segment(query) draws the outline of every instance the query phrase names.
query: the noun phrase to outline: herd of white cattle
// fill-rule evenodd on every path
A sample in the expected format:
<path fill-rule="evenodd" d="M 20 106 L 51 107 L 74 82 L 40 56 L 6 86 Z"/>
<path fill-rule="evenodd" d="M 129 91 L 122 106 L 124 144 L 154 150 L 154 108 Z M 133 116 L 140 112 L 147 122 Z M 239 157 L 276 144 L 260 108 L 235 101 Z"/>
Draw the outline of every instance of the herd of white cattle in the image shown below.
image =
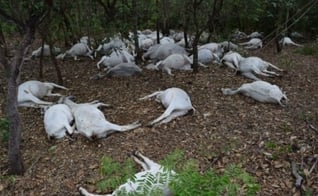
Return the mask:
<path fill-rule="evenodd" d="M 53 88 L 58 88 L 66 90 L 68 88 L 53 83 L 30 80 L 19 85 L 18 96 L 18 105 L 24 107 L 32 107 L 41 108 L 44 113 L 44 126 L 47 133 L 50 138 L 62 138 L 68 134 L 78 133 L 90 139 L 95 138 L 103 138 L 116 131 L 127 131 L 137 128 L 142 125 L 138 121 L 125 125 L 118 125 L 107 120 L 99 107 L 108 105 L 97 101 L 86 103 L 75 103 L 71 97 L 65 97 L 57 93 L 52 93 Z M 287 102 L 287 97 L 280 87 L 262 80 L 258 75 L 264 77 L 273 77 L 281 75 L 282 69 L 265 60 L 255 56 L 244 57 L 238 52 L 247 49 L 257 49 L 262 47 L 262 34 L 257 32 L 246 35 L 242 32 L 238 32 L 233 36 L 238 37 L 243 37 L 247 41 L 236 44 L 228 41 L 217 43 L 206 43 L 198 46 L 198 61 L 200 66 L 205 67 L 212 64 L 224 65 L 249 79 L 253 80 L 253 82 L 244 84 L 235 89 L 225 88 L 221 89 L 224 95 L 231 95 L 239 93 L 252 98 L 260 102 L 274 103 L 284 106 Z M 100 73 L 90 78 L 93 79 L 98 79 L 105 76 L 130 76 L 142 73 L 142 68 L 135 64 L 135 60 L 134 43 L 117 35 L 104 40 L 95 50 L 91 48 L 89 43 L 94 43 L 94 39 L 90 39 L 86 36 L 82 37 L 79 42 L 75 44 L 65 52 L 61 54 L 61 49 L 54 47 L 50 50 L 49 45 L 44 45 L 43 52 L 41 47 L 32 52 L 32 59 L 41 55 L 48 56 L 52 50 L 58 59 L 62 60 L 68 57 L 78 60 L 80 56 L 95 59 L 98 52 L 103 55 L 96 65 L 99 70 L 105 68 Z M 174 32 L 169 37 L 161 35 L 160 43 L 156 44 L 157 35 L 156 31 L 146 30 L 138 34 L 139 47 L 144 51 L 142 58 L 147 65 L 143 66 L 147 69 L 161 70 L 173 76 L 172 70 L 192 70 L 193 59 L 193 55 L 189 55 L 185 48 L 183 34 L 180 32 Z M 174 87 L 164 90 L 155 92 L 140 99 L 155 97 L 157 101 L 162 103 L 166 110 L 161 116 L 151 122 L 150 125 L 155 125 L 163 123 L 167 123 L 176 118 L 195 110 L 191 103 L 190 96 L 183 90 L 179 88 Z M 284 37 L 281 41 L 282 46 L 291 45 L 301 47 L 302 45 L 294 43 L 289 37 Z M 41 99 L 46 96 L 57 96 L 61 97 L 57 103 L 49 102 Z"/>
<path fill-rule="evenodd" d="M 29 80 L 19 85 L 18 94 L 18 105 L 22 107 L 31 107 L 40 108 L 44 113 L 44 127 L 49 138 L 59 139 L 71 134 L 78 133 L 90 139 L 103 138 L 114 132 L 120 132 L 134 130 L 142 125 L 137 121 L 124 125 L 119 125 L 108 121 L 100 109 L 110 105 L 97 101 L 82 103 L 75 103 L 72 96 L 64 96 L 58 93 L 52 93 L 54 88 L 69 90 L 65 87 L 49 82 L 42 82 L 34 80 Z M 200 66 L 207 67 L 212 64 L 224 65 L 254 82 L 246 83 L 235 89 L 221 88 L 223 95 L 231 95 L 239 93 L 265 103 L 274 103 L 284 107 L 287 102 L 287 96 L 277 85 L 268 83 L 257 76 L 268 77 L 280 76 L 283 70 L 277 66 L 256 56 L 244 57 L 238 51 L 259 49 L 263 47 L 262 34 L 254 32 L 249 35 L 244 35 L 245 41 L 237 44 L 227 41 L 216 43 L 208 43 L 198 46 L 198 61 Z M 42 56 L 49 56 L 52 50 L 57 59 L 62 60 L 69 58 L 79 61 L 79 57 L 88 57 L 93 60 L 98 54 L 103 55 L 96 65 L 98 70 L 104 69 L 98 74 L 90 79 L 99 79 L 103 77 L 120 76 L 126 77 L 142 73 L 142 68 L 135 64 L 135 50 L 133 42 L 118 36 L 106 39 L 94 50 L 89 45 L 95 41 L 85 36 L 77 43 L 63 53 L 55 46 L 51 51 L 48 45 L 44 45 L 43 52 L 41 47 L 32 52 L 32 58 Z M 155 31 L 146 30 L 138 34 L 138 43 L 143 52 L 142 60 L 146 62 L 145 69 L 161 70 L 172 76 L 172 70 L 192 71 L 193 56 L 189 55 L 185 47 L 185 41 L 181 32 L 174 32 L 170 37 L 161 36 L 160 43 L 156 44 L 157 35 Z M 190 96 L 182 89 L 173 87 L 160 91 L 156 91 L 149 95 L 143 96 L 140 100 L 149 99 L 153 97 L 166 108 L 163 114 L 149 123 L 151 126 L 169 122 L 174 119 L 195 110 L 191 103 Z M 149 172 L 153 175 L 163 172 L 163 167 L 137 152 L 133 157 L 136 162 L 142 165 L 146 173 L 141 172 L 134 175 L 138 178 Z M 129 192 L 136 191 L 137 184 L 129 180 L 126 184 L 120 186 L 117 191 L 123 189 Z M 288 37 L 284 37 L 280 42 L 281 46 L 293 45 L 299 47 L 303 46 L 294 42 Z M 60 97 L 57 103 L 41 100 L 46 96 L 56 96 Z M 95 195 L 87 192 L 84 188 L 80 188 L 81 194 L 90 196 Z M 242 31 L 234 36 L 242 37 Z M 269 68 L 276 70 L 270 72 Z M 191 38 L 187 41 L 191 44 Z M 166 188 L 162 185 L 162 191 Z"/>

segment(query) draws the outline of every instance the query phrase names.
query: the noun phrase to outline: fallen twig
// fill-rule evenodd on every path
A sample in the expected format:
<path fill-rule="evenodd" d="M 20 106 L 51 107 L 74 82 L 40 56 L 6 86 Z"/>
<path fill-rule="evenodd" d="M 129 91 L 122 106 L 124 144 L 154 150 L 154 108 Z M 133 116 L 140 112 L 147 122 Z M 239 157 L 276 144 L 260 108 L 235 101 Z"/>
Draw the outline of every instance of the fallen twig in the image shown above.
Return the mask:
<path fill-rule="evenodd" d="M 316 166 L 318 162 L 318 158 L 316 158 L 314 163 L 309 171 L 309 173 L 310 175 Z"/>
<path fill-rule="evenodd" d="M 311 124 L 307 125 L 309 126 L 309 128 L 313 130 L 318 134 L 318 129 Z"/>
<path fill-rule="evenodd" d="M 298 188 L 300 188 L 302 184 L 303 180 L 303 177 L 299 174 L 297 170 L 296 164 L 293 160 L 291 163 L 292 169 L 292 173 L 293 175 L 296 179 L 295 186 Z"/>

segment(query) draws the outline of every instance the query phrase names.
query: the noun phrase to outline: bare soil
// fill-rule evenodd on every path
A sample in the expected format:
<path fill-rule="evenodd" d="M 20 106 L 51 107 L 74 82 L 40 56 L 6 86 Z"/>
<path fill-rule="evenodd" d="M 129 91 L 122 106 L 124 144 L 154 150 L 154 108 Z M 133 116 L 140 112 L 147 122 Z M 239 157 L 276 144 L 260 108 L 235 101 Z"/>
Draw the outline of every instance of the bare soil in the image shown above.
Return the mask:
<path fill-rule="evenodd" d="M 0 195 L 79 195 L 77 187 L 81 185 L 95 191 L 95 185 L 101 178 L 99 171 L 99 164 L 102 156 L 109 156 L 120 162 L 125 161 L 131 151 L 138 149 L 153 160 L 161 160 L 169 153 L 178 148 L 184 151 L 186 157 L 197 159 L 202 171 L 212 168 L 220 172 L 231 164 L 241 165 L 246 171 L 256 178 L 261 187 L 259 195 L 300 195 L 306 191 L 318 196 L 318 166 L 313 164 L 318 158 L 318 71 L 317 58 L 296 53 L 296 47 L 283 50 L 281 54 L 276 54 L 273 46 L 257 51 L 249 52 L 249 56 L 253 55 L 258 56 L 286 70 L 281 78 L 262 78 L 281 87 L 289 99 L 287 107 L 271 104 L 260 103 L 241 95 L 224 96 L 220 89 L 226 87 L 234 88 L 251 80 L 235 74 L 230 70 L 213 65 L 206 69 L 200 68 L 198 73 L 173 71 L 174 76 L 144 69 L 143 75 L 126 78 L 106 78 L 98 80 L 88 79 L 98 72 L 96 65 L 98 59 L 94 61 L 84 58 L 76 62 L 69 60 L 59 63 L 65 84 L 70 90 L 58 92 L 76 96 L 78 102 L 86 102 L 97 100 L 110 104 L 114 107 L 102 110 L 108 120 L 120 124 L 126 124 L 140 119 L 144 126 L 129 132 L 113 134 L 103 140 L 91 141 L 79 135 L 74 136 L 74 142 L 68 139 L 52 140 L 48 139 L 43 126 L 43 117 L 38 109 L 26 108 L 19 108 L 23 125 L 21 149 L 26 170 L 24 176 L 7 177 L 7 142 L 0 143 Z M 197 112 L 177 119 L 167 124 L 148 128 L 146 124 L 163 113 L 164 109 L 160 104 L 152 100 L 139 101 L 138 98 L 169 87 L 178 87 L 187 91 Z M 58 82 L 53 64 L 48 60 L 44 65 L 44 79 L 38 79 L 39 60 L 30 60 L 24 66 L 20 81 L 35 79 L 45 81 Z M 294 187 L 295 179 L 291 173 L 291 161 L 296 163 L 305 179 L 301 190 Z M 5 95 L 6 85 L 4 79 L 0 79 L 1 104 Z"/>

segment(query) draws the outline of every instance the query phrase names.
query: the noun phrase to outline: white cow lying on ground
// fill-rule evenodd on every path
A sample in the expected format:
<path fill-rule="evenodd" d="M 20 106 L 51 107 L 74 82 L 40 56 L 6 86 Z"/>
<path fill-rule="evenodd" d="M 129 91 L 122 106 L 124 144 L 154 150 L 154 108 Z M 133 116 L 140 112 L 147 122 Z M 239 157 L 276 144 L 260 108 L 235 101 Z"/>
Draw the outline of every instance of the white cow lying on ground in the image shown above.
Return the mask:
<path fill-rule="evenodd" d="M 17 95 L 18 102 L 18 106 L 27 107 L 36 107 L 36 108 L 54 104 L 51 102 L 49 102 L 41 100 L 44 96 L 62 96 L 61 94 L 57 93 L 52 93 L 52 92 L 55 87 L 61 89 L 68 90 L 66 87 L 58 85 L 54 83 L 35 81 L 37 80 L 31 80 L 23 83 L 19 85 L 18 90 L 18 97 Z"/>
<path fill-rule="evenodd" d="M 224 41 L 219 43 L 223 48 L 225 51 L 229 51 L 232 50 L 237 51 L 239 49 L 238 45 L 235 44 L 229 41 Z"/>
<path fill-rule="evenodd" d="M 173 170 L 166 169 L 161 165 L 151 160 L 143 155 L 139 151 L 132 153 L 132 157 L 135 161 L 137 163 L 141 165 L 144 171 L 139 172 L 134 175 L 134 180 L 128 179 L 126 183 L 118 187 L 115 191 L 110 194 L 101 195 L 90 193 L 85 189 L 83 187 L 79 187 L 79 191 L 81 195 L 86 196 L 105 196 L 128 195 L 149 195 L 149 196 L 153 193 L 158 193 L 159 190 L 163 195 L 168 195 L 172 194 L 168 186 L 171 181 L 172 181 L 176 174 Z M 155 180 L 149 180 L 153 178 Z M 145 185 L 147 181 L 147 187 Z"/>
<path fill-rule="evenodd" d="M 49 139 L 58 139 L 62 138 L 67 134 L 72 135 L 75 129 L 74 118 L 70 109 L 67 105 L 63 104 L 56 104 L 49 107 L 45 110 L 44 117 L 44 124 L 45 130 L 48 135 Z"/>
<path fill-rule="evenodd" d="M 238 45 L 244 46 L 245 49 L 257 49 L 262 48 L 263 44 L 261 39 L 257 38 L 253 38 L 247 42 L 241 43 Z"/>
<path fill-rule="evenodd" d="M 32 54 L 31 58 L 40 57 L 41 55 L 42 48 L 43 47 L 39 47 L 39 48 L 33 51 Z M 44 43 L 43 53 L 42 55 L 45 56 L 50 56 L 51 52 L 50 54 L 50 50 L 49 45 L 45 44 Z M 54 55 L 56 55 L 60 53 L 61 53 L 61 49 L 56 47 L 53 47 L 53 51 Z"/>
<path fill-rule="evenodd" d="M 287 97 L 277 85 L 273 85 L 267 82 L 263 81 L 253 81 L 255 82 L 243 84 L 242 86 L 236 89 L 223 88 L 221 89 L 224 95 L 231 95 L 239 93 L 252 98 L 260 102 L 269 103 L 277 103 L 282 106 L 286 106 L 283 102 L 287 103 Z"/>
<path fill-rule="evenodd" d="M 263 38 L 263 33 L 261 32 L 262 33 L 255 31 L 257 32 L 253 32 L 249 35 L 247 35 L 247 38 L 261 38 L 259 39 Z"/>
<path fill-rule="evenodd" d="M 249 57 L 245 58 L 240 55 L 239 53 L 230 51 L 229 52 L 225 54 L 221 61 L 222 63 L 226 65 L 230 68 L 233 69 L 237 72 L 239 72 L 244 76 L 251 79 L 256 80 L 261 80 L 254 75 L 254 74 L 258 74 L 264 76 L 270 77 L 271 76 L 280 76 L 280 74 L 278 74 L 272 71 L 266 70 L 270 67 L 271 67 L 279 71 L 283 71 L 283 70 L 272 64 L 266 61 L 265 61 L 258 57 Z"/>
<path fill-rule="evenodd" d="M 240 71 L 242 75 L 243 75 L 248 78 L 255 80 L 261 80 L 255 76 L 254 73 L 264 76 L 270 77 L 273 76 L 281 76 L 275 72 L 266 70 L 270 67 L 271 67 L 279 71 L 284 71 L 271 63 L 265 61 L 258 57 L 248 57 L 246 58 L 242 58 L 239 63 L 239 67 L 238 71 Z"/>
<path fill-rule="evenodd" d="M 238 71 L 239 69 L 239 65 L 240 61 L 245 57 L 242 57 L 239 53 L 231 51 L 230 51 L 226 53 L 221 60 L 221 62 L 230 68 L 236 70 L 234 71 Z"/>
<path fill-rule="evenodd" d="M 295 45 L 293 46 L 303 47 L 303 45 L 298 44 L 292 41 L 291 38 L 287 37 L 282 38 L 279 42 L 282 46 Z"/>
<path fill-rule="evenodd" d="M 208 43 L 200 46 L 198 47 L 198 51 L 202 49 L 207 49 L 211 51 L 211 52 L 215 54 L 220 58 L 223 56 L 224 50 L 221 44 L 217 43 L 215 43 L 211 42 L 213 43 Z"/>
<path fill-rule="evenodd" d="M 124 42 L 120 37 L 121 36 L 115 36 L 110 38 L 109 37 L 109 42 L 105 42 L 107 41 L 105 40 L 102 41 L 106 43 L 104 43 L 99 45 L 95 52 L 97 52 L 104 55 L 107 54 L 108 54 L 115 49 L 126 48 L 126 44 Z"/>
<path fill-rule="evenodd" d="M 101 67 L 101 65 L 107 68 L 108 69 L 113 67 L 121 63 L 129 63 L 134 62 L 134 56 L 133 56 L 127 51 L 123 49 L 116 49 L 108 56 L 106 55 L 102 57 L 100 61 L 97 64 L 97 68 L 100 69 Z"/>
<path fill-rule="evenodd" d="M 213 64 L 218 64 L 220 63 L 220 59 L 219 58 L 216 54 L 212 52 L 208 49 L 204 48 L 198 50 L 198 62 L 202 64 L 199 64 L 204 67 L 205 66 L 208 64 L 215 63 Z M 188 57 L 192 60 L 190 61 L 193 62 L 193 55 L 192 55 Z"/>
<path fill-rule="evenodd" d="M 195 110 L 191 103 L 191 101 L 189 95 L 183 90 L 179 88 L 172 87 L 167 89 L 163 91 L 158 91 L 139 99 L 141 100 L 148 99 L 155 96 L 156 98 L 154 99 L 158 102 L 161 102 L 166 109 L 164 113 L 159 117 L 151 122 L 150 125 L 158 124 L 167 123 L 176 118 L 180 116 L 182 116 L 186 114 L 190 111 L 194 111 Z"/>
<path fill-rule="evenodd" d="M 90 139 L 101 138 L 106 137 L 110 134 L 116 132 L 122 132 L 132 130 L 142 125 L 136 122 L 126 125 L 118 125 L 107 121 L 103 113 L 97 108 L 100 106 L 109 106 L 106 104 L 100 103 L 95 101 L 90 103 L 85 103 L 77 104 L 72 101 L 69 97 L 64 97 L 61 102 L 69 106 L 75 119 L 76 128 L 79 133 Z"/>
<path fill-rule="evenodd" d="M 107 70 L 106 72 L 100 73 L 90 78 L 93 79 L 100 79 L 106 77 L 126 77 L 136 75 L 138 75 L 142 73 L 142 69 L 133 62 L 129 63 L 121 63 Z"/>
<path fill-rule="evenodd" d="M 166 59 L 166 58 L 172 54 L 187 54 L 186 50 L 182 47 L 174 43 L 169 43 L 167 44 L 158 44 L 154 45 L 148 49 L 148 51 L 142 56 L 143 60 L 147 60 L 149 59 L 153 61 L 155 63 L 158 61 Z"/>
<path fill-rule="evenodd" d="M 75 59 L 73 60 L 78 60 L 78 56 L 86 56 L 94 60 L 94 59 L 93 55 L 94 51 L 90 49 L 88 45 L 84 43 L 77 43 L 71 47 L 72 48 L 68 50 L 64 53 L 57 56 L 56 59 L 59 59 L 64 60 L 65 57 L 71 57 Z"/>
<path fill-rule="evenodd" d="M 192 61 L 187 55 L 181 54 L 172 54 L 165 59 L 161 61 L 157 62 L 156 66 L 157 68 L 166 72 L 170 75 L 174 75 L 171 72 L 172 69 L 179 70 L 192 70 L 191 66 L 192 62 Z"/>

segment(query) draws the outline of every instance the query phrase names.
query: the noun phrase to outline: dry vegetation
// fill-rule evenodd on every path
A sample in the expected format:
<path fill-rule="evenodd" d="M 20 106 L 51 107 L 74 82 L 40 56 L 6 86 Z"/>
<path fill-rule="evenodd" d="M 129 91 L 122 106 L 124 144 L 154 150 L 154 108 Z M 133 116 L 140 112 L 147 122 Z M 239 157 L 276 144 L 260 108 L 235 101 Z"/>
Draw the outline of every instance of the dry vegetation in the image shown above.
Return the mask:
<path fill-rule="evenodd" d="M 138 98 L 157 90 L 173 86 L 182 88 L 188 92 L 194 106 L 198 112 L 178 119 L 166 125 L 162 125 L 152 128 L 144 126 L 130 132 L 113 134 L 107 138 L 96 141 L 90 141 L 79 135 L 74 137 L 74 141 L 67 139 L 56 141 L 48 140 L 43 127 L 43 121 L 39 110 L 23 108 L 19 109 L 23 121 L 22 150 L 26 171 L 24 176 L 6 177 L 7 151 L 7 145 L 1 142 L 0 149 L 0 195 L 79 195 L 76 188 L 81 184 L 94 191 L 94 185 L 101 177 L 99 173 L 99 161 L 104 154 L 120 162 L 124 161 L 132 150 L 138 149 L 154 160 L 160 160 L 175 149 L 183 149 L 187 158 L 194 158 L 200 161 L 200 169 L 205 170 L 212 167 L 220 172 L 227 166 L 231 164 L 239 164 L 249 173 L 257 178 L 258 182 L 261 186 L 260 195 L 297 195 L 301 194 L 294 186 L 295 180 L 291 174 L 291 161 L 295 161 L 298 167 L 302 169 L 300 173 L 307 176 L 302 188 L 314 195 L 318 195 L 318 170 L 317 166 L 309 173 L 314 163 L 318 158 L 317 146 L 318 142 L 318 119 L 318 71 L 317 58 L 296 53 L 297 48 L 288 48 L 278 55 L 274 51 L 273 47 L 268 47 L 260 51 L 252 52 L 248 55 L 257 55 L 286 70 L 282 78 L 264 78 L 269 82 L 274 83 L 282 87 L 289 99 L 288 106 L 284 108 L 277 105 L 259 103 L 241 95 L 223 96 L 220 89 L 224 87 L 236 87 L 250 80 L 239 76 L 234 76 L 230 70 L 212 65 L 206 69 L 200 68 L 199 73 L 195 74 L 187 72 L 176 73 L 174 77 L 152 71 L 144 70 L 144 74 L 140 77 L 103 79 L 99 80 L 89 80 L 89 77 L 97 73 L 96 63 L 88 59 L 83 59 L 79 62 L 67 61 L 59 63 L 63 73 L 65 86 L 70 88 L 69 94 L 76 96 L 78 102 L 85 102 L 96 100 L 112 104 L 113 108 L 103 110 L 108 120 L 120 124 L 124 124 L 139 120 L 145 124 L 157 117 L 164 111 L 161 105 L 153 101 L 139 101 Z M 26 63 L 23 68 L 22 81 L 38 78 L 38 60 L 33 60 Z M 53 66 L 50 62 L 45 64 L 45 81 L 57 81 Z M 1 75 L 0 90 L 5 89 L 5 81 Z M 5 93 L 0 91 L 2 100 Z"/>

